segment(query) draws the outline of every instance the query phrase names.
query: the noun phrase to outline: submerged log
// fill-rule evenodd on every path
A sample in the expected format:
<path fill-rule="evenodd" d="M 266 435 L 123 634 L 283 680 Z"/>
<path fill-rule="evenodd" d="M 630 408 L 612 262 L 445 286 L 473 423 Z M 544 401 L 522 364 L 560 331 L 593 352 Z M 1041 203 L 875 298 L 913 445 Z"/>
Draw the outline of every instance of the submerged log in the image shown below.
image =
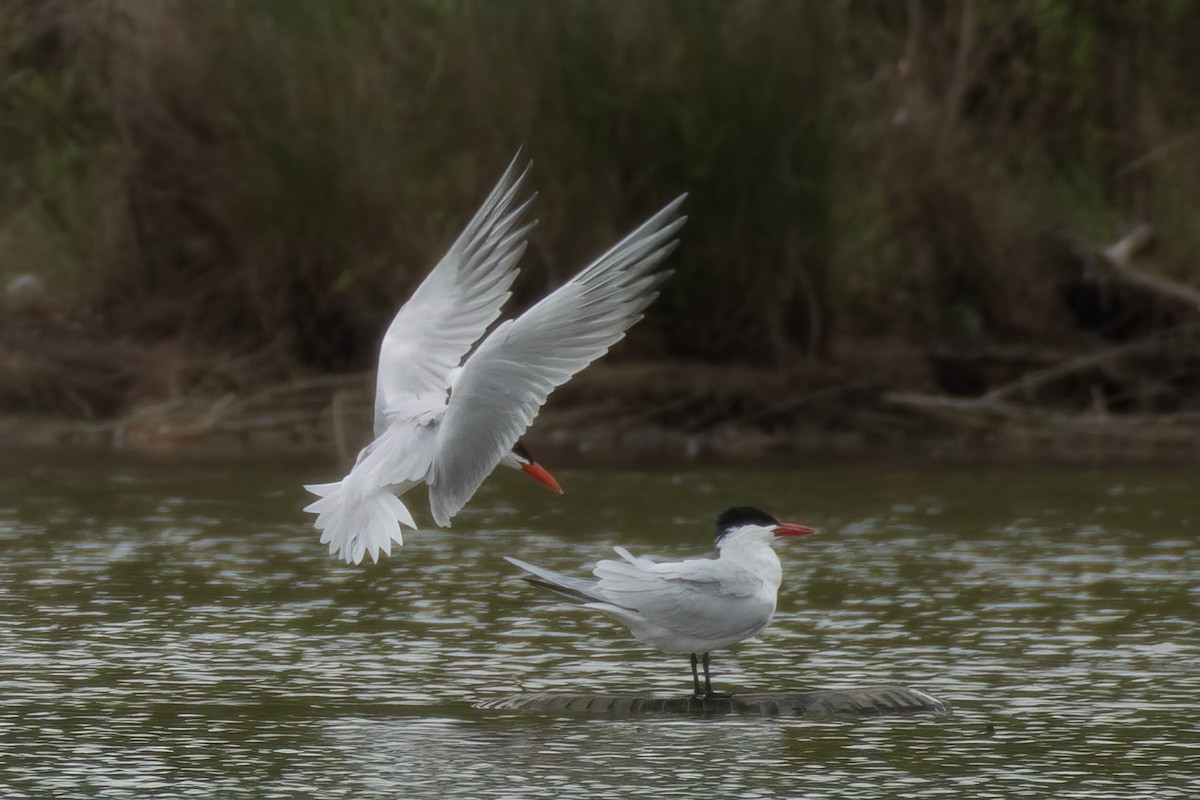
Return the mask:
<path fill-rule="evenodd" d="M 948 713 L 951 705 L 919 690 L 896 685 L 855 689 L 810 691 L 798 693 L 746 693 L 727 698 L 700 699 L 690 696 L 679 698 L 665 698 L 636 695 L 549 694 L 545 693 L 519 694 L 475 704 L 477 708 L 497 710 L 515 710 L 537 712 L 577 712 L 630 715 L 643 714 L 727 714 L 816 717 L 849 716 L 859 717 L 919 713 Z"/>

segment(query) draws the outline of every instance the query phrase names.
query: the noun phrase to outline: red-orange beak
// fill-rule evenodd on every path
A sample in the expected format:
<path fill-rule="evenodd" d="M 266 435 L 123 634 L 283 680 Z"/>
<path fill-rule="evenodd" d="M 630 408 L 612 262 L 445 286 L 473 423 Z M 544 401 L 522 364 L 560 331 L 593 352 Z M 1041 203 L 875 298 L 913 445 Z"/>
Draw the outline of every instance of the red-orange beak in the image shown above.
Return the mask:
<path fill-rule="evenodd" d="M 521 466 L 522 471 L 535 479 L 551 490 L 563 495 L 563 490 L 551 474 L 544 468 L 540 465 L 534 462 L 530 462 Z"/>
<path fill-rule="evenodd" d="M 788 522 L 781 522 L 774 530 L 775 536 L 793 536 L 817 534 L 818 530 L 809 527 L 801 524 Z"/>

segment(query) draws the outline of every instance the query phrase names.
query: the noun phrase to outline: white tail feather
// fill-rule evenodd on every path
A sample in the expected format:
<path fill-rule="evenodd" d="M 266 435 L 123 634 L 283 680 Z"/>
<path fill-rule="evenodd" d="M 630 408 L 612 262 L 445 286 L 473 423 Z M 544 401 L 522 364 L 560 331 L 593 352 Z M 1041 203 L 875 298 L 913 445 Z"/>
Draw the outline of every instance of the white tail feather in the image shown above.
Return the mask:
<path fill-rule="evenodd" d="M 322 531 L 321 542 L 329 545 L 330 554 L 338 553 L 347 563 L 359 564 L 367 553 L 377 563 L 380 551 L 390 556 L 393 539 L 399 545 L 403 544 L 401 524 L 416 529 L 416 524 L 411 514 L 401 500 L 387 488 L 375 486 L 362 491 L 355 491 L 355 487 L 347 487 L 344 482 L 310 485 L 304 488 L 321 498 L 305 507 L 305 511 L 318 514 L 314 526 Z"/>

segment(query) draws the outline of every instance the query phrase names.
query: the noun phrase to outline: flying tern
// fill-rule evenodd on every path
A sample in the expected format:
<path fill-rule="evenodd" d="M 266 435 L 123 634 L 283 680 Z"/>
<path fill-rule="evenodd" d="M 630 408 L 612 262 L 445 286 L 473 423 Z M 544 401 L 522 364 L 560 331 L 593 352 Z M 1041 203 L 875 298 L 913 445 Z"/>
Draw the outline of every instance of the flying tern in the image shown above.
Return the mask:
<path fill-rule="evenodd" d="M 518 175 L 516 158 L 458 238 L 393 319 L 383 339 L 378 362 L 373 441 L 360 452 L 352 469 L 341 481 L 304 487 L 319 497 L 304 509 L 318 515 L 314 523 L 331 553 L 357 565 L 367 553 L 377 562 L 381 552 L 390 555 L 392 542 L 403 545 L 402 526 L 418 527 L 400 496 L 423 483 L 428 485 L 429 508 L 436 524 L 445 528 L 497 465 L 520 469 L 560 494 L 562 490 L 549 472 L 532 460 L 519 442 L 551 392 L 618 343 L 658 294 L 657 288 L 672 272 L 658 267 L 679 243 L 674 237 L 687 219 L 678 213 L 685 196 L 675 199 L 562 286 L 516 318 L 507 319 L 488 332 L 509 294 L 532 222 L 522 222 L 534 196 L 521 193 L 528 167 Z"/>
<path fill-rule="evenodd" d="M 528 583 L 554 593 L 574 605 L 602 613 L 627 627 L 636 640 L 668 653 L 689 653 L 695 697 L 706 699 L 726 696 L 712 692 L 709 652 L 731 646 L 757 634 L 768 624 L 774 613 L 781 580 L 781 564 L 771 545 L 781 537 L 815 534 L 816 530 L 803 525 L 781 521 L 754 507 L 732 507 L 718 517 L 715 539 L 718 557 L 672 561 L 634 556 L 622 546 L 614 547 L 621 560 L 600 560 L 592 571 L 597 580 L 574 578 L 506 556 L 508 561 L 529 574 L 521 576 Z M 703 667 L 704 681 L 702 690 L 697 669 L 699 663 Z"/>

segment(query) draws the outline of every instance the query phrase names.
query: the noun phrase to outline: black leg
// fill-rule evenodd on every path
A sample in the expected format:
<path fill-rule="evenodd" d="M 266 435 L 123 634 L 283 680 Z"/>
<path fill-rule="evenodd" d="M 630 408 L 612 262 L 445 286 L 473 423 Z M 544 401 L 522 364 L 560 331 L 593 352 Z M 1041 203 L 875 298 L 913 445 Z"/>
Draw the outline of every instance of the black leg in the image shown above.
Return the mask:
<path fill-rule="evenodd" d="M 705 699 L 727 699 L 733 696 L 730 694 L 713 692 L 711 684 L 710 671 L 710 662 L 708 653 L 704 653 L 702 659 L 705 681 L 705 690 L 703 695 Z"/>
<path fill-rule="evenodd" d="M 697 669 L 698 665 L 697 655 L 693 653 L 690 658 L 690 661 L 693 678 L 694 688 L 694 697 L 702 697 L 703 695 L 701 691 Z"/>

